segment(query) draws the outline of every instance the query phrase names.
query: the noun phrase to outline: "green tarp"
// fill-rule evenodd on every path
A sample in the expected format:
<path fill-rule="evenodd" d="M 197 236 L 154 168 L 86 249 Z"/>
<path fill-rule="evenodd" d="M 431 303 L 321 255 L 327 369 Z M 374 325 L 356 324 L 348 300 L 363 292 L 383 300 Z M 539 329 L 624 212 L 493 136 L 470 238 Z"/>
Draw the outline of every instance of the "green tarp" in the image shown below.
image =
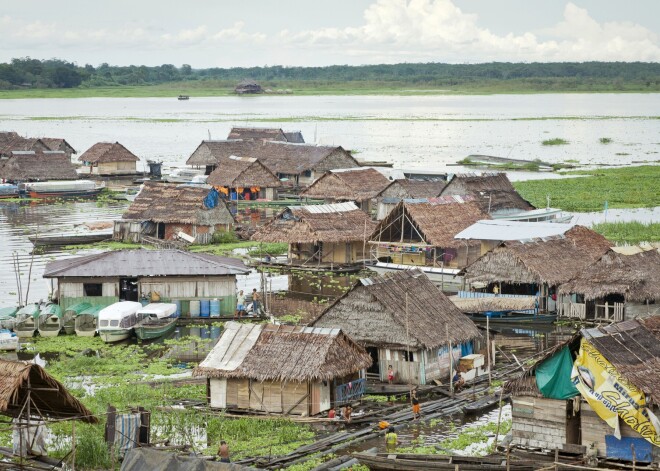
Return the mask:
<path fill-rule="evenodd" d="M 554 355 L 538 365 L 535 373 L 537 386 L 544 397 L 555 399 L 568 399 L 578 395 L 579 392 L 571 381 L 571 374 L 573 366 L 573 362 L 568 345 Z"/>

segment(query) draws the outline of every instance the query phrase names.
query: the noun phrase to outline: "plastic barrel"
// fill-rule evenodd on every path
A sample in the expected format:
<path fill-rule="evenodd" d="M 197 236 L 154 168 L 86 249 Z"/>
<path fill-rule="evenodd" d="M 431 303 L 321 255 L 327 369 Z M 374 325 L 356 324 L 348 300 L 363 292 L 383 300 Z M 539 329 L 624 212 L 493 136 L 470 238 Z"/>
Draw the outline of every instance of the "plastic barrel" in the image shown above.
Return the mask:
<path fill-rule="evenodd" d="M 174 302 L 176 305 L 176 317 L 181 317 L 182 309 L 182 307 L 181 300 L 176 299 L 178 300 L 174 300 Z"/>
<path fill-rule="evenodd" d="M 215 339 L 219 337 L 220 337 L 221 331 L 221 327 L 217 326 L 212 326 L 211 329 L 210 334 L 210 338 Z"/>
<path fill-rule="evenodd" d="M 140 301 L 143 307 L 144 306 L 145 306 L 149 304 L 150 303 L 149 299 L 145 298 L 142 298 Z"/>
<path fill-rule="evenodd" d="M 202 299 L 201 301 L 200 299 L 200 316 L 203 317 L 209 317 L 210 315 L 210 300 L 206 299 Z"/>
<path fill-rule="evenodd" d="M 212 299 L 210 302 L 210 316 L 213 317 L 220 317 L 220 300 L 218 299 Z"/>
<path fill-rule="evenodd" d="M 200 301 L 198 300 L 191 300 L 189 304 L 190 306 L 190 317 L 194 318 L 196 317 L 200 317 Z"/>
<path fill-rule="evenodd" d="M 203 339 L 209 339 L 210 337 L 210 329 L 207 327 L 202 327 L 200 330 L 200 338 Z"/>

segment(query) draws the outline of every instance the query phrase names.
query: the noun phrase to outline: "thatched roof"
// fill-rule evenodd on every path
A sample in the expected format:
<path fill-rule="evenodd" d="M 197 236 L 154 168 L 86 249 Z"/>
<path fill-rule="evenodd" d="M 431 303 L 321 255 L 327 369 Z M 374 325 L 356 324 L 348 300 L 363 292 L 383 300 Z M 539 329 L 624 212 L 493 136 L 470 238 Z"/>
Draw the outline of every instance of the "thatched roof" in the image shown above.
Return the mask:
<path fill-rule="evenodd" d="M 192 376 L 204 376 L 214 378 L 248 378 L 260 381 L 293 381 L 297 382 L 318 381 L 326 381 L 350 375 L 370 366 L 372 362 L 370 355 L 339 329 L 327 329 L 280 325 L 246 324 L 227 322 L 224 327 L 224 332 L 213 349 L 194 371 Z"/>
<path fill-rule="evenodd" d="M 243 187 L 255 187 L 272 188 L 281 186 L 280 180 L 266 167 L 258 160 L 254 158 L 232 156 L 227 159 L 223 159 L 219 161 L 218 166 L 208 177 L 206 183 L 213 186 L 218 187 L 236 188 Z"/>
<path fill-rule="evenodd" d="M 80 277 L 85 278 L 118 277 L 158 276 L 221 276 L 245 274 L 250 271 L 239 259 L 219 256 L 211 254 L 197 253 L 173 249 L 164 249 L 156 250 L 138 249 L 136 250 L 118 250 L 52 261 L 48 262 L 45 267 L 43 277 L 50 278 Z"/>
<path fill-rule="evenodd" d="M 517 297 L 495 296 L 491 297 L 465 298 L 457 296 L 450 296 L 450 300 L 463 312 L 468 313 L 473 313 L 493 311 L 509 311 L 534 309 L 536 306 L 536 298 L 533 296 Z"/>
<path fill-rule="evenodd" d="M 391 273 L 385 276 L 359 280 L 352 289 L 339 298 L 320 315 L 311 325 L 317 327 L 337 327 L 341 329 L 362 345 L 385 348 L 391 347 L 396 348 L 409 347 L 431 349 L 447 344 L 447 331 L 451 342 L 455 345 L 480 337 L 479 331 L 475 324 L 460 311 L 429 279 L 420 269 L 413 269 Z"/>
<path fill-rule="evenodd" d="M 176 223 L 209 226 L 221 224 L 231 224 L 235 222 L 224 201 L 220 200 L 214 208 L 208 209 L 204 204 L 203 200 L 209 193 L 209 188 L 183 185 L 175 185 L 163 183 L 145 182 L 142 189 L 123 215 L 123 219 L 127 219 L 167 223 Z"/>
<path fill-rule="evenodd" d="M 472 195 L 480 205 L 482 209 L 487 212 L 493 212 L 505 209 L 514 209 L 523 211 L 535 209 L 533 205 L 521 197 L 515 190 L 505 173 L 501 173 L 491 172 L 480 175 L 472 174 L 457 174 L 445 187 L 440 194 L 441 196 L 454 195 Z"/>
<path fill-rule="evenodd" d="M 44 417 L 55 419 L 70 419 L 75 418 L 90 423 L 99 422 L 82 403 L 71 395 L 63 385 L 52 377 L 40 366 L 28 362 L 0 360 L 0 413 L 14 417 L 19 417 L 29 392 L 31 400 L 33 401 L 32 409 L 33 413 L 36 407 Z"/>
<path fill-rule="evenodd" d="M 464 269 L 466 279 L 470 281 L 499 282 L 522 284 L 535 284 L 546 283 L 550 286 L 557 286 L 574 278 L 608 251 L 611 245 L 603 236 L 583 226 L 575 226 L 562 236 L 526 241 L 506 241 L 491 251 L 485 254 Z"/>
<path fill-rule="evenodd" d="M 49 138 L 45 137 L 40 139 L 50 150 L 55 151 L 62 151 L 66 152 L 70 154 L 77 154 L 77 152 L 65 139 L 61 138 Z"/>
<path fill-rule="evenodd" d="M 12 151 L 8 159 L 1 163 L 0 161 L 0 177 L 9 181 L 35 181 L 58 180 L 73 180 L 78 178 L 75 167 L 66 153 L 59 151 L 42 151 L 38 152 L 30 151 Z"/>
<path fill-rule="evenodd" d="M 559 287 L 560 294 L 583 294 L 586 300 L 599 299 L 611 294 L 622 294 L 628 302 L 660 301 L 660 251 L 654 250 L 642 252 L 632 255 L 624 255 L 611 250 L 606 253 L 596 262 L 580 271 L 575 278 Z"/>
<path fill-rule="evenodd" d="M 309 170 L 324 171 L 339 167 L 330 162 L 324 162 L 329 156 L 340 154 L 340 168 L 354 168 L 359 167 L 358 163 L 351 155 L 340 146 L 319 146 L 311 144 L 296 144 L 283 142 L 250 139 L 244 140 L 203 141 L 186 162 L 187 165 L 201 166 L 210 165 L 219 165 L 221 161 L 233 155 L 237 156 L 257 158 L 275 174 L 299 174 Z"/>
<path fill-rule="evenodd" d="M 389 186 L 383 190 L 379 196 L 387 197 L 410 198 L 433 198 L 438 197 L 446 185 L 446 181 L 432 181 L 405 179 L 400 179 L 392 181 Z"/>
<path fill-rule="evenodd" d="M 453 239 L 455 235 L 476 222 L 483 219 L 490 219 L 470 197 L 466 197 L 466 202 L 460 202 L 452 196 L 432 199 L 415 201 L 405 200 L 399 203 L 378 225 L 374 232 L 373 239 L 378 239 L 378 234 L 383 231 L 380 238 L 381 242 L 399 242 L 400 232 L 393 237 L 385 235 L 392 231 L 398 231 L 401 224 L 394 222 L 403 218 L 411 223 L 427 244 L 438 247 L 453 248 L 468 245 L 478 245 L 479 241 L 465 241 Z"/>
<path fill-rule="evenodd" d="M 366 168 L 346 171 L 332 171 L 327 172 L 306 189 L 300 196 L 349 201 L 361 201 L 374 198 L 386 188 L 390 183 L 389 179 L 378 171 L 372 168 Z"/>
<path fill-rule="evenodd" d="M 262 93 L 263 89 L 257 82 L 251 79 L 244 79 L 239 82 L 235 88 L 235 92 L 239 94 L 248 93 Z"/>
<path fill-rule="evenodd" d="M 366 213 L 361 210 L 352 202 L 345 203 L 322 205 L 298 206 L 288 207 L 268 223 L 261 227 L 250 239 L 263 242 L 310 243 L 323 242 L 329 243 L 359 241 L 368 239 L 373 231 L 375 224 Z"/>
<path fill-rule="evenodd" d="M 129 161 L 132 162 L 139 161 L 139 158 L 118 142 L 113 143 L 107 142 L 102 142 L 95 144 L 81 155 L 77 160 L 84 162 L 96 163 L 115 162 Z"/>
<path fill-rule="evenodd" d="M 301 131 L 284 131 L 280 128 L 264 128 L 242 127 L 232 127 L 228 135 L 227 140 L 237 139 L 250 140 L 250 139 L 275 141 L 297 143 L 305 143 Z"/>

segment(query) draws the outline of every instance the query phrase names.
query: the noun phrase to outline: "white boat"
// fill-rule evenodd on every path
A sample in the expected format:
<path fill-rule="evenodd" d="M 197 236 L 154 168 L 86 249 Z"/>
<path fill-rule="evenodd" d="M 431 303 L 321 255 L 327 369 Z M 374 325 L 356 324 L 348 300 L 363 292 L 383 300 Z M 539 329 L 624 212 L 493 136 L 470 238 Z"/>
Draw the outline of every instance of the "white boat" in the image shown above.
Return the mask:
<path fill-rule="evenodd" d="M 18 336 L 14 333 L 6 329 L 0 329 L 0 351 L 13 351 L 18 350 L 19 346 L 19 340 Z"/>
<path fill-rule="evenodd" d="M 500 215 L 496 214 L 491 215 L 493 219 L 527 222 L 542 222 L 565 223 L 570 223 L 573 217 L 573 215 L 569 213 L 565 213 L 560 208 L 544 208 L 510 214 L 504 214 Z"/>
<path fill-rule="evenodd" d="M 105 182 L 98 183 L 91 180 L 68 180 L 64 181 L 32 182 L 21 184 L 20 188 L 31 197 L 36 198 L 59 197 L 75 197 L 92 196 L 96 195 L 105 188 Z"/>
<path fill-rule="evenodd" d="M 462 277 L 456 276 L 460 271 L 459 269 L 410 265 L 398 264 L 382 262 L 377 262 L 376 264 L 367 266 L 369 269 L 381 274 L 391 273 L 403 270 L 415 269 L 419 269 L 424 272 L 433 283 L 444 291 L 458 291 L 461 287 L 462 281 Z"/>
<path fill-rule="evenodd" d="M 187 183 L 192 182 L 193 178 L 197 176 L 204 176 L 205 171 L 200 169 L 176 168 L 178 169 L 173 169 L 171 173 L 162 178 L 164 181 L 174 183 Z"/>
<path fill-rule="evenodd" d="M 112 342 L 116 342 L 127 339 L 132 335 L 133 328 L 137 321 L 136 312 L 143 307 L 141 303 L 130 301 L 121 301 L 113 304 L 101 310 L 98 315 L 97 331 L 102 340 L 108 343 Z"/>
<path fill-rule="evenodd" d="M 138 322 L 148 318 L 158 319 L 162 319 L 172 317 L 175 315 L 177 308 L 176 304 L 172 303 L 150 303 L 137 311 L 136 315 Z"/>

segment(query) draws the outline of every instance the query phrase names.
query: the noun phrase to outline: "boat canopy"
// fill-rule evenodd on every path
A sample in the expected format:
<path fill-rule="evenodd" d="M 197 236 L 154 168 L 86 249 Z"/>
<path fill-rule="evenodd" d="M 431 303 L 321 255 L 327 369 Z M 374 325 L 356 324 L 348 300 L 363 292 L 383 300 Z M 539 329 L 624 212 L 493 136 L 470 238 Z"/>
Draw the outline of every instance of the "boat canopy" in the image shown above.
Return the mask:
<path fill-rule="evenodd" d="M 137 315 L 138 319 L 142 319 L 150 317 L 156 317 L 160 319 L 170 317 L 176 313 L 177 308 L 176 304 L 170 303 L 152 303 L 145 306 L 137 311 Z"/>
<path fill-rule="evenodd" d="M 46 191 L 82 191 L 93 190 L 97 188 L 96 182 L 89 180 L 71 180 L 69 181 L 57 181 L 35 182 L 25 183 L 24 186 L 27 191 L 45 192 Z"/>
<path fill-rule="evenodd" d="M 113 304 L 99 311 L 99 320 L 120 320 L 125 317 L 133 315 L 140 309 L 142 308 L 142 304 L 138 302 L 128 301 L 122 301 Z"/>

